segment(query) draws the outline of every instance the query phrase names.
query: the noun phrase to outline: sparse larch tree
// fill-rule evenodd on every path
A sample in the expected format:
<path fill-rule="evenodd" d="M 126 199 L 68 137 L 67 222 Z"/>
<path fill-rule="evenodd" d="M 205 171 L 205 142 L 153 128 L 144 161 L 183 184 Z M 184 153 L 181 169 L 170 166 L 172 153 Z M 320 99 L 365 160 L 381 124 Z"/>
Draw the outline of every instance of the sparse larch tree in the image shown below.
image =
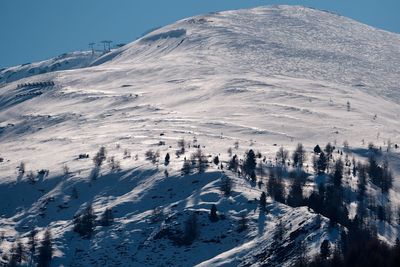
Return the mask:
<path fill-rule="evenodd" d="M 304 163 L 306 160 L 306 153 L 304 149 L 302 144 L 300 143 L 299 143 L 296 148 L 293 154 L 293 162 L 295 167 L 302 168 Z"/>
<path fill-rule="evenodd" d="M 178 151 L 177 149 L 176 154 L 179 158 L 179 156 L 185 154 L 185 150 L 186 144 L 185 140 L 183 138 L 179 140 L 178 141 L 177 143 L 178 147 Z"/>
<path fill-rule="evenodd" d="M 230 158 L 231 156 L 232 158 L 232 148 L 230 148 L 232 147 L 228 148 L 227 152 Z"/>
<path fill-rule="evenodd" d="M 239 165 L 239 161 L 237 157 L 237 155 L 234 155 L 230 161 L 229 160 L 228 166 L 229 170 L 234 171 L 232 172 L 237 172 L 238 170 Z"/>
<path fill-rule="evenodd" d="M 22 175 L 25 173 L 25 163 L 24 162 L 20 162 L 19 166 L 18 167 L 19 174 Z"/>
<path fill-rule="evenodd" d="M 270 196 L 275 200 L 281 203 L 285 203 L 284 188 L 281 179 L 282 178 L 277 177 L 272 171 L 270 174 L 270 176 L 267 185 L 267 191 Z"/>
<path fill-rule="evenodd" d="M 102 146 L 97 153 L 93 159 L 93 161 L 96 167 L 101 167 L 101 166 L 106 159 L 106 150 L 104 146 Z"/>
<path fill-rule="evenodd" d="M 276 155 L 277 163 L 279 163 L 283 168 L 286 164 L 286 160 L 288 159 L 289 152 L 281 146 L 277 152 Z"/>
<path fill-rule="evenodd" d="M 111 171 L 116 172 L 120 171 L 121 169 L 120 162 L 116 160 L 114 156 L 111 156 L 108 161 Z"/>
<path fill-rule="evenodd" d="M 181 175 L 184 176 L 189 175 L 191 172 L 191 166 L 189 161 L 185 158 L 184 157 L 183 165 L 181 169 Z"/>
<path fill-rule="evenodd" d="M 196 152 L 191 155 L 191 159 L 192 163 L 198 171 L 198 173 L 204 173 L 208 166 L 208 162 L 207 158 L 203 153 L 201 149 L 198 149 Z"/>
<path fill-rule="evenodd" d="M 227 176 L 225 176 L 225 175 L 221 177 L 221 181 L 220 188 L 223 193 L 225 196 L 229 196 L 231 192 L 232 188 L 232 183 L 231 179 Z"/>

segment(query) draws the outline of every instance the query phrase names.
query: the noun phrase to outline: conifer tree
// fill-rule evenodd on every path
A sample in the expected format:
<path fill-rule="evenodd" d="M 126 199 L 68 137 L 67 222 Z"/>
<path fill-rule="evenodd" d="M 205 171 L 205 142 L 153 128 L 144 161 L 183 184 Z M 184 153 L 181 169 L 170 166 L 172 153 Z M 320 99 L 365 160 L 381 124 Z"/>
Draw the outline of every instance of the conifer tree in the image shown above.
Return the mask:
<path fill-rule="evenodd" d="M 300 143 L 299 143 L 296 148 L 294 152 L 292 158 L 293 156 L 293 162 L 295 167 L 302 168 L 304 163 L 306 160 L 306 153 L 304 149 L 302 144 Z"/>
<path fill-rule="evenodd" d="M 276 225 L 274 234 L 273 235 L 273 240 L 274 240 L 276 245 L 278 245 L 278 242 L 282 242 L 284 237 L 285 232 L 285 228 L 281 220 L 280 219 L 277 225 Z"/>
<path fill-rule="evenodd" d="M 254 181 L 256 177 L 255 170 L 257 164 L 256 159 L 256 157 L 254 152 L 251 148 L 246 154 L 245 156 L 245 160 L 243 166 L 244 174 L 248 177 L 249 177 Z"/>
<path fill-rule="evenodd" d="M 297 179 L 293 182 L 288 195 L 287 204 L 292 207 L 298 207 L 303 205 L 304 204 L 303 195 L 303 191 L 301 181 L 300 183 L 299 179 Z"/>
<path fill-rule="evenodd" d="M 183 138 L 179 140 L 178 141 L 177 143 L 178 147 L 178 151 L 177 149 L 176 154 L 179 158 L 180 155 L 185 154 L 185 150 L 186 144 L 185 140 Z"/>
<path fill-rule="evenodd" d="M 18 257 L 16 253 L 16 248 L 15 244 L 13 244 L 10 250 L 10 254 L 7 265 L 4 266 L 11 267 L 17 267 L 18 265 L 18 259 L 17 259 Z M 6 258 L 7 260 L 7 257 Z"/>
<path fill-rule="evenodd" d="M 340 187 L 342 182 L 343 174 L 343 168 L 344 168 L 342 159 L 341 158 L 337 160 L 336 160 L 334 169 L 333 182 L 335 186 Z"/>
<path fill-rule="evenodd" d="M 262 192 L 260 198 L 260 206 L 264 211 L 266 208 L 266 196 L 265 192 Z"/>
<path fill-rule="evenodd" d="M 213 163 L 218 166 L 220 161 L 219 162 L 219 157 L 217 156 L 215 156 L 213 160 Z"/>
<path fill-rule="evenodd" d="M 367 176 L 366 169 L 359 161 L 357 165 L 358 173 L 358 199 L 361 201 L 363 201 L 365 194 L 366 187 L 367 181 Z"/>
<path fill-rule="evenodd" d="M 238 226 L 237 231 L 240 232 L 241 232 L 247 229 L 248 227 L 248 222 L 247 215 L 244 213 L 242 213 L 239 218 L 238 222 Z"/>
<path fill-rule="evenodd" d="M 327 164 L 328 160 L 323 152 L 321 150 L 318 161 L 317 162 L 317 173 L 319 174 L 324 173 L 327 167 Z"/>
<path fill-rule="evenodd" d="M 189 162 L 185 157 L 184 160 L 183 165 L 181 171 L 181 175 L 184 176 L 189 175 L 191 172 L 191 166 Z"/>
<path fill-rule="evenodd" d="M 237 156 L 238 155 L 234 155 L 230 161 L 228 165 L 229 170 L 234 171 L 232 172 L 236 172 L 238 171 L 239 163 Z"/>
<path fill-rule="evenodd" d="M 322 152 L 322 151 L 319 145 L 317 144 L 314 148 L 314 153 L 318 154 Z"/>
<path fill-rule="evenodd" d="M 330 158 L 332 154 L 335 149 L 335 147 L 330 144 L 332 143 L 328 142 L 327 145 L 326 145 L 324 150 L 326 154 L 327 158 Z"/>
<path fill-rule="evenodd" d="M 215 222 L 219 220 L 219 218 L 217 212 L 217 208 L 215 204 L 214 203 L 211 207 L 210 212 L 210 220 L 213 222 Z"/>
<path fill-rule="evenodd" d="M 389 163 L 387 158 L 386 157 L 383 161 L 382 172 L 382 174 L 380 186 L 382 190 L 382 192 L 387 193 L 392 186 L 393 180 L 393 178 L 392 173 L 389 167 Z"/>
<path fill-rule="evenodd" d="M 103 226 L 110 226 L 112 223 L 114 219 L 113 217 L 112 210 L 109 208 L 107 208 L 102 215 L 100 220 L 100 224 Z"/>
<path fill-rule="evenodd" d="M 284 193 L 284 188 L 281 179 L 277 177 L 276 176 L 272 171 L 270 174 L 270 176 L 267 185 L 267 191 L 270 196 L 275 200 L 279 202 L 283 203 L 285 202 Z"/>
<path fill-rule="evenodd" d="M 94 221 L 96 217 L 93 212 L 92 205 L 90 204 L 84 211 L 83 213 L 75 217 L 74 222 L 74 231 L 78 233 L 81 237 L 87 239 L 91 238 L 92 234 L 94 230 Z"/>
<path fill-rule="evenodd" d="M 168 166 L 170 162 L 170 156 L 168 152 L 165 157 L 164 164 L 166 166 Z"/>
<path fill-rule="evenodd" d="M 331 246 L 329 241 L 328 240 L 324 240 L 321 244 L 320 249 L 320 255 L 322 259 L 327 259 L 330 255 L 330 248 Z"/>
<path fill-rule="evenodd" d="M 17 240 L 16 253 L 16 261 L 20 266 L 23 260 L 24 258 L 25 260 L 25 249 L 23 244 L 20 239 Z"/>
<path fill-rule="evenodd" d="M 102 146 L 97 153 L 93 159 L 93 161 L 96 167 L 101 167 L 102 164 L 106 158 L 106 150 L 104 146 Z"/>
<path fill-rule="evenodd" d="M 28 266 L 33 266 L 35 261 L 36 247 L 36 238 L 35 240 L 36 234 L 36 230 L 31 230 L 29 234 L 29 239 L 28 243 L 29 247 L 29 261 Z"/>
<path fill-rule="evenodd" d="M 53 253 L 52 243 L 52 239 L 50 229 L 48 228 L 45 232 L 44 237 L 40 245 L 39 250 L 38 260 L 37 267 L 50 267 L 51 262 Z"/>

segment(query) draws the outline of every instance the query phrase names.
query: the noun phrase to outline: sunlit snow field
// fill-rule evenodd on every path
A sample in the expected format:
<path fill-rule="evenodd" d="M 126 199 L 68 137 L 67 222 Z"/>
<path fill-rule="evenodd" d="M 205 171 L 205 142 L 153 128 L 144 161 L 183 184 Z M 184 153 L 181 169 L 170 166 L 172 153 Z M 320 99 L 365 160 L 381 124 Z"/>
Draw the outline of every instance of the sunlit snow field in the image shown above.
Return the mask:
<path fill-rule="evenodd" d="M 182 20 L 157 30 L 130 44 L 87 62 L 90 53 L 82 53 L 85 68 L 52 72 L 33 76 L 0 85 L 0 157 L 5 159 L 0 164 L 0 227 L 8 241 L 1 243 L 1 250 L 7 250 L 17 230 L 23 236 L 35 226 L 43 229 L 50 225 L 54 234 L 56 251 L 55 266 L 97 266 L 120 262 L 122 266 L 148 266 L 235 265 L 251 262 L 253 257 L 272 244 L 271 237 L 278 220 L 284 221 L 289 234 L 301 227 L 312 229 L 306 235 L 310 255 L 317 253 L 323 237 L 334 241 L 337 237 L 336 229 L 329 229 L 324 217 L 321 228 L 315 229 L 316 214 L 304 207 L 292 208 L 269 200 L 270 213 L 261 216 L 255 201 L 265 189 L 254 186 L 228 171 L 224 174 L 213 164 L 205 174 L 180 177 L 183 159 L 196 150 L 192 146 L 182 157 L 176 158 L 177 141 L 182 138 L 193 144 L 199 144 L 206 155 L 220 155 L 220 160 L 229 161 L 228 147 L 241 157 L 249 147 L 261 152 L 269 164 L 275 164 L 275 153 L 281 145 L 292 151 L 300 141 L 310 153 L 316 144 L 323 146 L 329 141 L 341 149 L 344 141 L 348 141 L 351 155 L 363 161 L 369 141 L 385 151 L 389 140 L 394 144 L 400 142 L 400 35 L 376 29 L 335 14 L 301 7 L 275 6 L 210 14 Z M 184 219 L 186 209 L 198 211 L 202 223 L 201 240 L 188 248 L 172 246 L 166 239 L 157 240 L 152 237 L 162 225 L 148 223 L 154 207 L 163 207 L 165 215 L 180 224 Z M 88 202 L 93 202 L 94 213 L 99 214 L 109 207 L 114 210 L 115 222 L 107 231 L 99 227 L 91 241 L 82 241 L 72 230 L 72 216 Z M 114 156 L 121 164 L 122 172 L 111 172 L 106 164 L 102 169 L 100 177 L 94 181 L 89 178 L 94 164 L 91 159 L 77 160 L 78 155 L 84 153 L 93 156 L 104 145 L 109 156 Z M 395 209 L 399 204 L 400 149 L 393 149 L 388 158 L 395 176 L 394 189 L 390 194 Z M 27 171 L 49 169 L 49 176 L 32 185 L 18 175 L 17 167 L 21 161 L 25 162 Z M 222 197 L 217 185 L 221 175 L 230 175 L 235 183 L 233 195 L 228 198 Z M 216 227 L 208 222 L 208 212 L 212 203 L 217 203 L 219 211 L 228 217 Z M 250 227 L 248 232 L 239 234 L 231 230 L 242 212 L 249 213 Z M 378 229 L 382 239 L 393 242 L 398 235 L 398 227 L 384 225 Z M 150 149 L 160 152 L 160 164 L 153 164 L 145 159 L 144 153 Z M 54 86 L 17 86 L 23 83 L 54 81 Z M 27 70 L 22 66 L 13 68 L 14 75 L 26 77 Z M 167 167 L 162 164 L 165 153 L 171 154 L 171 164 Z M 74 185 L 78 190 L 80 198 L 71 200 L 70 194 Z M 62 173 L 64 164 L 72 171 L 67 177 Z M 123 157 L 126 149 L 132 157 Z M 170 173 L 167 179 L 164 174 L 165 169 Z M 234 142 L 239 142 L 239 148 L 234 148 Z M 221 243 L 210 242 L 217 238 Z"/>

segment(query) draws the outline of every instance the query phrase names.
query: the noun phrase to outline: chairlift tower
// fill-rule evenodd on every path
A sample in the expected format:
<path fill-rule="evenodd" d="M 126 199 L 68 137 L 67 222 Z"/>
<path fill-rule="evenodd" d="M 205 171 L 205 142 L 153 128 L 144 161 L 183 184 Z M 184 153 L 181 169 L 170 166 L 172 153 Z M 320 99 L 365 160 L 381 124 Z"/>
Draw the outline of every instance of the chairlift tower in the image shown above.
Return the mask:
<path fill-rule="evenodd" d="M 94 53 L 94 47 L 95 43 L 94 42 L 90 42 L 92 43 L 89 43 L 89 46 L 92 52 L 92 56 Z"/>
<path fill-rule="evenodd" d="M 108 45 L 108 51 L 111 51 L 111 43 L 114 41 L 108 40 L 106 42 Z"/>
<path fill-rule="evenodd" d="M 108 41 L 107 40 L 104 40 L 100 42 L 103 44 L 103 51 L 106 52 L 107 51 L 106 48 L 106 44 Z"/>

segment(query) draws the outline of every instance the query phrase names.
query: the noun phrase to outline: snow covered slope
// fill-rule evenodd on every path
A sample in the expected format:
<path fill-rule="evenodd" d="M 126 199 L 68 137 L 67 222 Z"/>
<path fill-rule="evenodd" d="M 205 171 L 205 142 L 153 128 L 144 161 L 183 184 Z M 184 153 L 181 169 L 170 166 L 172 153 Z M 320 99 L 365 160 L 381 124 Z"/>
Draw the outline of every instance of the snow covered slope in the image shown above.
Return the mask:
<path fill-rule="evenodd" d="M 45 73 L 63 70 L 67 70 L 88 67 L 101 56 L 104 54 L 98 52 L 94 53 L 88 51 L 79 52 L 65 53 L 57 57 L 39 62 L 35 63 L 28 63 L 13 67 L 0 69 L 0 85 L 8 83 L 32 76 Z"/>
<path fill-rule="evenodd" d="M 17 80 L 9 77 L 0 91 L 0 174 L 1 209 L 0 230 L 6 232 L 6 241 L 1 244 L 1 250 L 7 251 L 17 232 L 23 237 L 34 227 L 41 229 L 49 225 L 55 238 L 56 265 L 89 266 L 121 264 L 125 266 L 175 265 L 230 266 L 273 262 L 275 256 L 271 237 L 279 220 L 283 220 L 287 231 L 283 246 L 289 246 L 300 239 L 306 240 L 311 255 L 317 253 L 323 237 L 335 241 L 338 229 L 327 229 L 325 220 L 303 207 L 294 209 L 271 201 L 270 212 L 264 219 L 254 201 L 262 191 L 229 172 L 224 174 L 214 166 L 205 174 L 180 178 L 183 157 L 174 158 L 177 140 L 197 141 L 208 155 L 219 155 L 222 161 L 229 161 L 227 150 L 237 140 L 241 146 L 233 152 L 241 156 L 250 146 L 259 151 L 274 163 L 276 149 L 281 145 L 291 149 L 301 141 L 309 151 L 318 143 L 336 142 L 340 146 L 346 139 L 353 148 L 367 147 L 368 141 L 384 147 L 389 139 L 400 143 L 400 35 L 378 30 L 335 14 L 297 6 L 272 6 L 216 13 L 185 19 L 159 29 L 128 45 L 113 51 L 95 61 L 89 60 L 92 67 L 47 73 Z M 108 207 L 114 209 L 116 220 L 110 228 L 97 227 L 92 240 L 81 240 L 72 230 L 72 216 L 90 202 L 98 216 Z M 189 248 L 172 245 L 168 238 L 160 238 L 164 223 L 180 228 L 188 211 L 196 211 L 202 224 L 201 239 Z M 92 158 L 102 144 L 121 164 L 122 172 L 114 173 L 105 165 L 96 181 L 90 180 L 93 164 L 90 159 L 77 159 L 79 154 L 88 153 Z M 27 172 L 44 169 L 51 170 L 49 175 L 32 185 L 15 170 L 21 161 L 25 162 Z M 168 151 L 172 157 L 170 166 L 157 166 L 145 160 L 144 154 L 149 149 L 158 150 L 163 158 Z M 235 186 L 230 198 L 221 197 L 218 187 L 220 175 L 232 176 Z M 214 225 L 209 223 L 206 213 L 214 202 L 227 219 Z M 242 212 L 247 213 L 251 224 L 247 232 L 237 234 L 234 228 Z M 149 223 L 154 207 L 162 207 L 167 222 Z M 397 149 L 391 156 L 394 172 L 400 174 L 399 153 Z M 381 232 L 383 238 L 392 243 L 398 233 L 394 226 L 391 237 Z M 289 247 L 285 263 L 289 265 L 294 254 Z M 73 199 L 70 195 L 74 186 L 79 191 L 79 199 Z M 62 168 L 67 164 L 72 174 L 64 175 Z M 398 203 L 398 194 L 392 191 L 393 203 Z M 184 156 L 189 157 L 195 150 L 192 146 Z M 400 184 L 396 179 L 395 191 L 399 192 Z M 166 169 L 170 177 L 163 177 Z M 261 254 L 268 249 L 272 254 Z"/>

